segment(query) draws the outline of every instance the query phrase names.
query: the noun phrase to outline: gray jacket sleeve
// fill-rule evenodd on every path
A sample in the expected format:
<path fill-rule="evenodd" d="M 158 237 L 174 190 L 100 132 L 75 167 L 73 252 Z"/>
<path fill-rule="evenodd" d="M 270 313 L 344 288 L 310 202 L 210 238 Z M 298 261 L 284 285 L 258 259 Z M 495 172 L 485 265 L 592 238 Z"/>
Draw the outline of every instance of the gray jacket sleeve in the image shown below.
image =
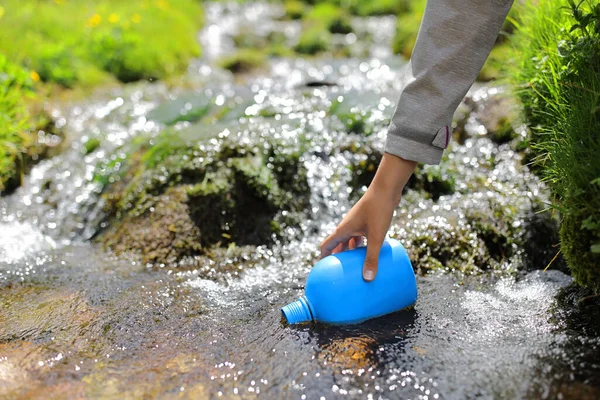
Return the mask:
<path fill-rule="evenodd" d="M 403 158 L 428 164 L 439 164 L 444 150 L 447 146 L 451 136 L 451 125 L 453 114 L 479 73 L 494 44 L 501 27 L 514 0 L 428 0 L 426 8 L 410 61 L 406 67 L 402 90 L 388 131 L 385 151 Z"/>

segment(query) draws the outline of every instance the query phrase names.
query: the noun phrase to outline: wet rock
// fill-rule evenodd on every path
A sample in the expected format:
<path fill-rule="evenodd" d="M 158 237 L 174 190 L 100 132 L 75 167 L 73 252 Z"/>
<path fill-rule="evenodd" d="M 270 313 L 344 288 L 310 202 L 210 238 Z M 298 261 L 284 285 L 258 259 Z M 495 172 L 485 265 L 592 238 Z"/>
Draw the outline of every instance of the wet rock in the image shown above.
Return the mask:
<path fill-rule="evenodd" d="M 481 270 L 481 266 L 487 265 L 491 258 L 483 242 L 459 214 L 447 214 L 443 215 L 424 215 L 405 222 L 403 228 L 396 237 L 401 240 L 409 255 L 417 273 L 423 274 L 431 270 L 443 269 L 453 271 L 460 271 L 466 273 L 473 273 Z"/>
<path fill-rule="evenodd" d="M 447 164 L 437 165 L 427 165 L 421 164 L 416 167 L 412 177 L 407 184 L 407 188 L 418 190 L 424 193 L 427 197 L 431 197 L 433 200 L 437 200 L 441 196 L 451 194 L 455 192 L 456 182 L 456 171 L 450 171 Z"/>
<path fill-rule="evenodd" d="M 431 199 L 425 200 L 415 192 L 409 191 L 403 197 L 401 211 L 392 222 L 391 235 L 401 240 L 407 250 L 417 272 L 422 274 L 428 271 L 440 269 L 468 273 L 478 273 L 485 270 L 512 271 L 523 264 L 521 250 L 524 237 L 522 221 L 523 215 L 519 208 L 504 202 L 508 199 L 465 195 L 459 193 L 441 198 L 437 202 Z"/>
<path fill-rule="evenodd" d="M 1 302 L 0 325 L 0 343 L 13 341 L 28 340 L 39 344 L 51 342 L 58 345 L 68 343 L 74 351 L 88 347 L 83 338 L 84 335 L 96 333 L 93 323 L 97 317 L 97 313 L 80 294 L 37 286 L 16 285 L 13 287 L 3 288 L 0 295 Z"/>
<path fill-rule="evenodd" d="M 566 274 L 570 274 L 563 255 L 559 250 L 560 239 L 559 236 L 559 226 L 558 213 L 554 210 L 543 209 L 541 206 L 532 208 L 524 221 L 524 230 L 525 234 L 522 245 L 525 262 L 525 268 L 530 269 L 543 269 L 547 267 L 550 269 L 556 269 Z"/>
<path fill-rule="evenodd" d="M 553 351 L 540 359 L 541 370 L 539 376 L 551 375 L 553 379 L 548 388 L 533 387 L 530 391 L 532 397 L 548 396 L 552 398 L 581 399 L 597 399 L 600 394 L 600 366 L 597 361 L 600 357 L 600 347 L 597 339 L 600 335 L 600 297 L 590 289 L 581 287 L 573 281 L 571 284 L 561 289 L 555 298 L 551 320 L 556 327 L 557 332 L 563 340 L 559 340 L 554 345 Z"/>
<path fill-rule="evenodd" d="M 301 215 L 308 206 L 309 190 L 305 169 L 302 162 L 303 150 L 272 138 L 270 133 L 262 134 L 248 130 L 239 132 L 240 124 L 236 122 L 223 125 L 199 125 L 180 130 L 166 130 L 157 137 L 135 149 L 128 157 L 129 162 L 118 172 L 109 172 L 111 179 L 102 178 L 107 182 L 104 195 L 107 215 L 103 224 L 107 228 L 98 239 L 119 254 L 130 252 L 140 255 L 145 263 L 174 263 L 183 258 L 198 255 L 215 246 L 268 244 L 281 237 L 284 229 L 297 224 Z"/>
<path fill-rule="evenodd" d="M 502 87 L 483 87 L 472 89 L 458 108 L 453 123 L 453 137 L 462 145 L 468 137 L 481 136 L 487 136 L 497 145 L 511 142 L 519 136 L 516 131 L 519 121 L 519 112 L 516 100 Z M 514 142 L 513 147 L 518 145 Z"/>
<path fill-rule="evenodd" d="M 364 145 L 352 143 L 347 146 L 341 148 L 342 151 L 348 153 L 347 157 L 350 161 L 349 167 L 352 173 L 352 177 L 349 185 L 352 189 L 351 195 L 356 198 L 360 197 L 373 180 L 383 154 L 379 149 L 369 145 Z M 455 189 L 455 172 L 450 171 L 446 163 L 440 166 L 434 165 L 418 165 L 405 188 L 419 191 L 427 198 L 431 198 L 436 201 L 440 196 L 454 193 Z"/>
<path fill-rule="evenodd" d="M 346 158 L 349 159 L 349 166 L 351 173 L 351 181 L 348 183 L 352 191 L 350 195 L 354 198 L 359 198 L 370 184 L 374 177 L 382 157 L 381 151 L 369 145 L 362 145 L 359 143 L 352 143 L 340 149 L 346 154 Z"/>

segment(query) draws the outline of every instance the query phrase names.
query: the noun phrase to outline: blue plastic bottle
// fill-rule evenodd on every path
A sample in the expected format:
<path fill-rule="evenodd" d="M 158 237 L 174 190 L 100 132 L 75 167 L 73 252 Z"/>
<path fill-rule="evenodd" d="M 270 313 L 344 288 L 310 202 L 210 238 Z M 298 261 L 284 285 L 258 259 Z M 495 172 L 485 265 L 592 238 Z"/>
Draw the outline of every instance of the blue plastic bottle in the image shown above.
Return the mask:
<path fill-rule="evenodd" d="M 366 254 L 366 246 L 328 256 L 319 261 L 310 272 L 306 280 L 305 296 L 281 309 L 284 316 L 290 324 L 314 320 L 332 324 L 353 324 L 401 310 L 415 303 L 417 299 L 417 288 L 415 274 L 405 249 L 398 240 L 387 239 L 380 250 L 378 272 L 374 281 L 366 282 L 361 275 Z"/>

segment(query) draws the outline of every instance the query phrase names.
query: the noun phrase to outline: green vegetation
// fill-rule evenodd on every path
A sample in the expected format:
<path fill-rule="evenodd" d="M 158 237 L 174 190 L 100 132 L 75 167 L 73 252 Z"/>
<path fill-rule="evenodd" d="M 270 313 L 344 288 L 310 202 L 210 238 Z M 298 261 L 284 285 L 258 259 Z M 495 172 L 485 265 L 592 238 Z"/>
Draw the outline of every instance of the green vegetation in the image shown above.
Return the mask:
<path fill-rule="evenodd" d="M 409 9 L 403 14 L 398 16 L 397 22 L 396 33 L 393 43 L 393 52 L 403 55 L 406 59 L 410 57 L 413 48 L 416 41 L 417 35 L 424 12 L 426 3 L 426 0 L 414 0 L 409 5 Z"/>
<path fill-rule="evenodd" d="M 191 57 L 199 55 L 199 48 L 195 36 L 202 22 L 202 11 L 199 4 L 193 0 L 134 0 L 125 2 L 114 0 L 55 0 L 51 1 L 5 0 L 0 6 L 0 192 L 17 186 L 20 177 L 29 162 L 43 156 L 47 152 L 34 139 L 31 132 L 45 123 L 39 112 L 29 112 L 38 89 L 43 87 L 40 82 L 67 88 L 78 86 L 87 87 L 116 79 L 125 82 L 148 78 L 162 78 L 185 71 Z"/>
<path fill-rule="evenodd" d="M 320 26 L 314 26 L 303 31 L 298 43 L 295 47 L 296 51 L 301 54 L 309 54 L 313 55 L 330 49 L 331 43 L 331 34 L 327 30 Z"/>
<path fill-rule="evenodd" d="M 37 74 L 42 81 L 55 82 L 66 87 L 72 87 L 77 84 L 90 85 L 104 81 L 111 76 L 125 82 L 149 78 L 162 78 L 185 70 L 190 58 L 199 54 L 199 48 L 194 36 L 202 23 L 202 13 L 199 4 L 192 0 L 136 0 L 132 1 L 104 0 L 97 1 L 87 0 L 70 1 L 66 0 L 41 1 L 5 0 L 3 4 L 0 31 L 1 51 L 11 60 L 19 61 Z"/>
<path fill-rule="evenodd" d="M 9 180 L 14 179 L 19 169 L 18 164 L 22 162 L 23 154 L 30 143 L 31 138 L 27 132 L 31 124 L 24 102 L 24 96 L 33 96 L 33 82 L 28 73 L 20 67 L 10 62 L 0 53 L 0 191 L 4 190 L 5 186 Z"/>
<path fill-rule="evenodd" d="M 326 28 L 329 32 L 345 34 L 352 32 L 352 28 L 350 23 L 349 16 L 344 10 L 332 4 L 322 3 L 324 4 L 319 4 L 312 8 L 304 17 L 305 23 L 310 26 L 317 25 L 321 25 Z"/>
<path fill-rule="evenodd" d="M 600 6 L 597 2 L 583 1 L 577 5 L 571 0 L 540 0 L 537 4 L 524 7 L 521 17 L 521 22 L 513 39 L 513 56 L 517 61 L 509 71 L 510 78 L 524 107 L 524 113 L 530 127 L 529 143 L 534 169 L 543 176 L 554 195 L 554 203 L 562 218 L 560 233 L 562 251 L 576 281 L 582 285 L 600 292 L 600 156 L 600 56 Z"/>

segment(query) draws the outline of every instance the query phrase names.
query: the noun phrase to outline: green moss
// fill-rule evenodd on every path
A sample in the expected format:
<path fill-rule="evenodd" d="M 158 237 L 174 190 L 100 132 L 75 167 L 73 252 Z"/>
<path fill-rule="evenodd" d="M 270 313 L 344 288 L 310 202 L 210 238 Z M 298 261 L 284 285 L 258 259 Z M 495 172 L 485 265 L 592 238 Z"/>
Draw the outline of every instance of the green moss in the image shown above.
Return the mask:
<path fill-rule="evenodd" d="M 263 66 L 265 62 L 265 55 L 261 51 L 253 49 L 241 49 L 219 60 L 219 65 L 223 68 L 227 69 L 235 73 L 241 73 L 250 71 Z"/>
<path fill-rule="evenodd" d="M 220 139 L 218 147 L 214 143 L 217 134 L 226 127 L 200 124 L 179 131 L 165 130 L 150 142 L 128 149 L 127 161 L 118 171 L 104 168 L 110 178 L 104 179 L 107 219 L 103 222 L 110 228 L 100 237 L 104 243 L 118 253 L 133 252 L 141 255 L 145 262 L 158 263 L 171 263 L 184 257 L 201 254 L 216 246 L 268 244 L 290 224 L 297 224 L 299 215 L 309 206 L 309 189 L 305 169 L 301 160 L 302 150 L 291 148 L 268 137 L 262 137 L 247 141 Z M 226 128 L 234 132 L 239 123 L 234 121 Z"/>
<path fill-rule="evenodd" d="M 415 170 L 412 176 L 407 184 L 407 188 L 418 190 L 424 192 L 426 196 L 436 200 L 441 196 L 451 194 L 455 192 L 455 175 L 453 172 L 449 171 L 446 164 L 442 165 L 418 165 Z"/>

